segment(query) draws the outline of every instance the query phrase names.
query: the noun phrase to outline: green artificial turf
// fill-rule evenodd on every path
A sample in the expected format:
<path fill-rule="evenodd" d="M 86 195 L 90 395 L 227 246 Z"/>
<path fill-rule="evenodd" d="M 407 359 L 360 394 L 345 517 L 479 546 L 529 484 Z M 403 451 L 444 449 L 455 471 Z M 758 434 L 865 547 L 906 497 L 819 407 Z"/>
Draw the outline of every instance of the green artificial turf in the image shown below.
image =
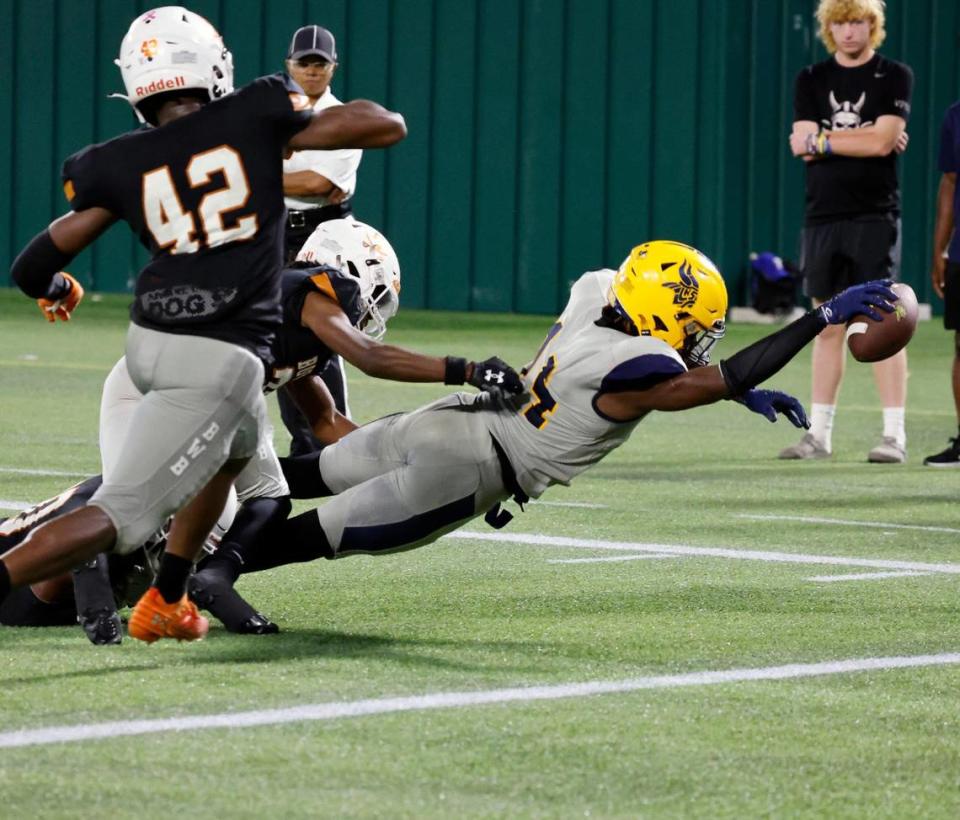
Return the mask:
<path fill-rule="evenodd" d="M 869 367 L 850 362 L 836 421 L 832 460 L 780 463 L 775 453 L 800 435 L 784 421 L 774 425 L 733 403 L 649 417 L 623 447 L 567 488 L 555 487 L 501 531 L 501 541 L 456 537 L 410 553 L 293 566 L 240 579 L 239 589 L 283 627 L 276 637 L 234 637 L 216 624 L 202 643 L 92 647 L 78 628 L 0 629 L 0 734 L 20 729 L 248 711 L 361 700 L 897 656 L 960 652 L 956 573 L 818 583 L 813 576 L 879 571 L 864 566 L 757 560 L 761 553 L 960 565 L 959 471 L 935 471 L 920 464 L 956 433 L 949 380 L 952 341 L 937 323 L 927 322 L 911 344 L 906 465 L 867 465 L 866 453 L 880 438 L 880 415 Z M 950 665 L 789 679 L 646 689 L 623 693 L 378 714 L 247 728 L 198 729 L 0 750 L 0 817 L 161 817 L 177 813 L 229 817 L 955 817 L 960 811 L 960 665 Z M 122 351 L 126 298 L 87 299 L 69 325 L 47 326 L 28 299 L 0 290 L 0 505 L 47 498 L 79 477 L 99 470 L 96 425 L 100 383 Z M 532 356 L 552 318 L 402 311 L 390 326 L 389 341 L 433 353 L 485 358 L 496 353 L 519 367 Z M 390 384 L 350 372 L 351 403 L 359 420 L 414 407 L 444 392 L 444 387 Z M 771 384 L 809 398 L 809 353 L 803 353 Z M 762 327 L 734 325 L 718 351 L 721 357 L 768 332 Z M 518 543 L 517 534 L 583 539 L 594 547 Z M 566 564 L 559 561 L 637 556 L 623 544 L 641 544 L 639 559 Z M 679 548 L 672 557 L 651 557 L 657 543 Z M 494 533 L 478 519 L 466 529 L 484 536 Z M 693 553 L 683 548 L 722 549 L 724 554 Z"/>

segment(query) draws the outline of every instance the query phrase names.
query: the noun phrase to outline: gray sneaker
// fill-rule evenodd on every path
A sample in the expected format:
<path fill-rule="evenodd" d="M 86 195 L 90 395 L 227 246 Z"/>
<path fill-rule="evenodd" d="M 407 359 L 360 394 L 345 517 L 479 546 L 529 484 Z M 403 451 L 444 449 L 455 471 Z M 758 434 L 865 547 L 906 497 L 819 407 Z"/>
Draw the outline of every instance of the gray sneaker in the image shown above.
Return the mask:
<path fill-rule="evenodd" d="M 872 449 L 868 455 L 868 461 L 874 463 L 904 463 L 906 459 L 905 448 L 899 445 L 896 439 L 892 437 L 884 436 L 881 443 Z"/>
<path fill-rule="evenodd" d="M 806 433 L 798 443 L 780 451 L 778 458 L 786 460 L 813 459 L 819 459 L 831 457 L 831 451 L 826 448 L 823 443 L 818 440 L 810 433 Z"/>

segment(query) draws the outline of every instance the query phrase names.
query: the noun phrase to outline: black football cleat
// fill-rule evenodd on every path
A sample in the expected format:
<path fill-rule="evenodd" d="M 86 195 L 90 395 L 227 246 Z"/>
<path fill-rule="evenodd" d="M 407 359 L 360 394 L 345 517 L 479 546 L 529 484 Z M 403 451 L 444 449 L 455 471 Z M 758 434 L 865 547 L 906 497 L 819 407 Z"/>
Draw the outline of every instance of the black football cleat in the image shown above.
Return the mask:
<path fill-rule="evenodd" d="M 116 645 L 121 643 L 122 637 L 121 622 L 117 611 L 109 608 L 87 609 L 78 615 L 78 621 L 83 628 L 90 642 L 96 645 Z"/>
<path fill-rule="evenodd" d="M 223 623 L 227 631 L 237 634 L 251 634 L 258 635 L 275 634 L 280 631 L 278 626 L 253 608 L 233 587 L 228 580 L 218 573 L 207 570 L 202 570 L 192 576 L 188 584 L 188 595 L 197 606 L 208 611 Z"/>
<path fill-rule="evenodd" d="M 256 611 L 253 616 L 245 620 L 241 623 L 236 631 L 240 634 L 254 634 L 259 635 L 276 634 L 280 631 L 279 626 L 260 613 Z"/>

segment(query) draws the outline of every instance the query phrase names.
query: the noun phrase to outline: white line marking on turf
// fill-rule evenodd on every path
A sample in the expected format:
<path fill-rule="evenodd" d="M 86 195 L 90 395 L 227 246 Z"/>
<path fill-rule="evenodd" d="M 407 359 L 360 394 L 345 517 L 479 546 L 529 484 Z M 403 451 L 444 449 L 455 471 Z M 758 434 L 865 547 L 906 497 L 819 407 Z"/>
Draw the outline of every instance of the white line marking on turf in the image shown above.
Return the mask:
<path fill-rule="evenodd" d="M 815 524 L 828 524 L 842 526 L 853 526 L 869 528 L 912 530 L 932 532 L 954 533 L 960 533 L 960 528 L 876 522 L 871 522 L 852 520 L 815 517 L 765 514 L 737 514 L 733 517 L 755 520 L 788 521 Z"/>
<path fill-rule="evenodd" d="M 543 501 L 531 501 L 531 505 L 541 506 L 579 508 L 590 509 L 608 509 L 607 505 L 582 502 L 565 502 Z"/>
<path fill-rule="evenodd" d="M 28 503 L 10 500 L 0 499 L 0 509 L 15 510 L 28 510 L 32 505 Z"/>
<path fill-rule="evenodd" d="M 460 530 L 444 535 L 445 539 L 461 539 L 564 548 L 601 549 L 628 552 L 648 552 L 785 563 L 857 566 L 885 570 L 912 570 L 953 574 L 960 574 L 960 563 L 933 563 L 796 553 L 776 552 L 649 543 L 620 542 L 548 536 L 535 534 L 468 531 Z"/>
<path fill-rule="evenodd" d="M 928 576 L 934 573 L 917 571 L 897 571 L 893 572 L 857 573 L 838 575 L 831 575 L 813 576 L 805 580 L 820 582 L 828 582 L 883 579 L 895 577 L 922 576 Z"/>
<path fill-rule="evenodd" d="M 859 658 L 808 664 L 791 664 L 772 667 L 706 671 L 681 674 L 651 676 L 615 681 L 591 681 L 553 685 L 539 685 L 468 692 L 442 692 L 422 695 L 310 704 L 277 709 L 144 720 L 120 721 L 0 732 L 0 748 L 12 748 L 166 732 L 218 728 L 231 729 L 312 721 L 332 720 L 370 715 L 519 702 L 539 701 L 650 690 L 756 681 L 784 680 L 859 672 L 960 664 L 960 653 L 941 654 L 899 657 Z"/>
<path fill-rule="evenodd" d="M 679 556 L 672 554 L 641 553 L 643 554 L 609 557 L 587 558 L 571 559 L 548 559 L 547 564 L 576 564 L 610 562 L 618 562 L 638 560 L 665 559 L 677 559 Z"/>
<path fill-rule="evenodd" d="M 46 476 L 55 477 L 87 477 L 94 474 L 91 472 L 81 472 L 40 469 L 12 468 L 0 466 L 0 473 L 18 475 Z"/>

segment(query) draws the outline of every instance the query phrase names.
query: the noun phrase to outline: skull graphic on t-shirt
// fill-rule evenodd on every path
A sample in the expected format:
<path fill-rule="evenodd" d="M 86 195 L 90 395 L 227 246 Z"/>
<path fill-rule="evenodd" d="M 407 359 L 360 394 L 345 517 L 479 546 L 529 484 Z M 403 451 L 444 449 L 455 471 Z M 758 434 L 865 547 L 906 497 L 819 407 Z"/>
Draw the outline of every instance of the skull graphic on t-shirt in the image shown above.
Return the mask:
<path fill-rule="evenodd" d="M 866 100 L 866 93 L 862 92 L 856 102 L 847 101 L 839 102 L 832 90 L 829 95 L 829 102 L 832 110 L 832 114 L 829 120 L 825 119 L 821 120 L 822 125 L 830 131 L 855 129 L 872 125 L 872 121 L 862 122 L 860 112 Z"/>

